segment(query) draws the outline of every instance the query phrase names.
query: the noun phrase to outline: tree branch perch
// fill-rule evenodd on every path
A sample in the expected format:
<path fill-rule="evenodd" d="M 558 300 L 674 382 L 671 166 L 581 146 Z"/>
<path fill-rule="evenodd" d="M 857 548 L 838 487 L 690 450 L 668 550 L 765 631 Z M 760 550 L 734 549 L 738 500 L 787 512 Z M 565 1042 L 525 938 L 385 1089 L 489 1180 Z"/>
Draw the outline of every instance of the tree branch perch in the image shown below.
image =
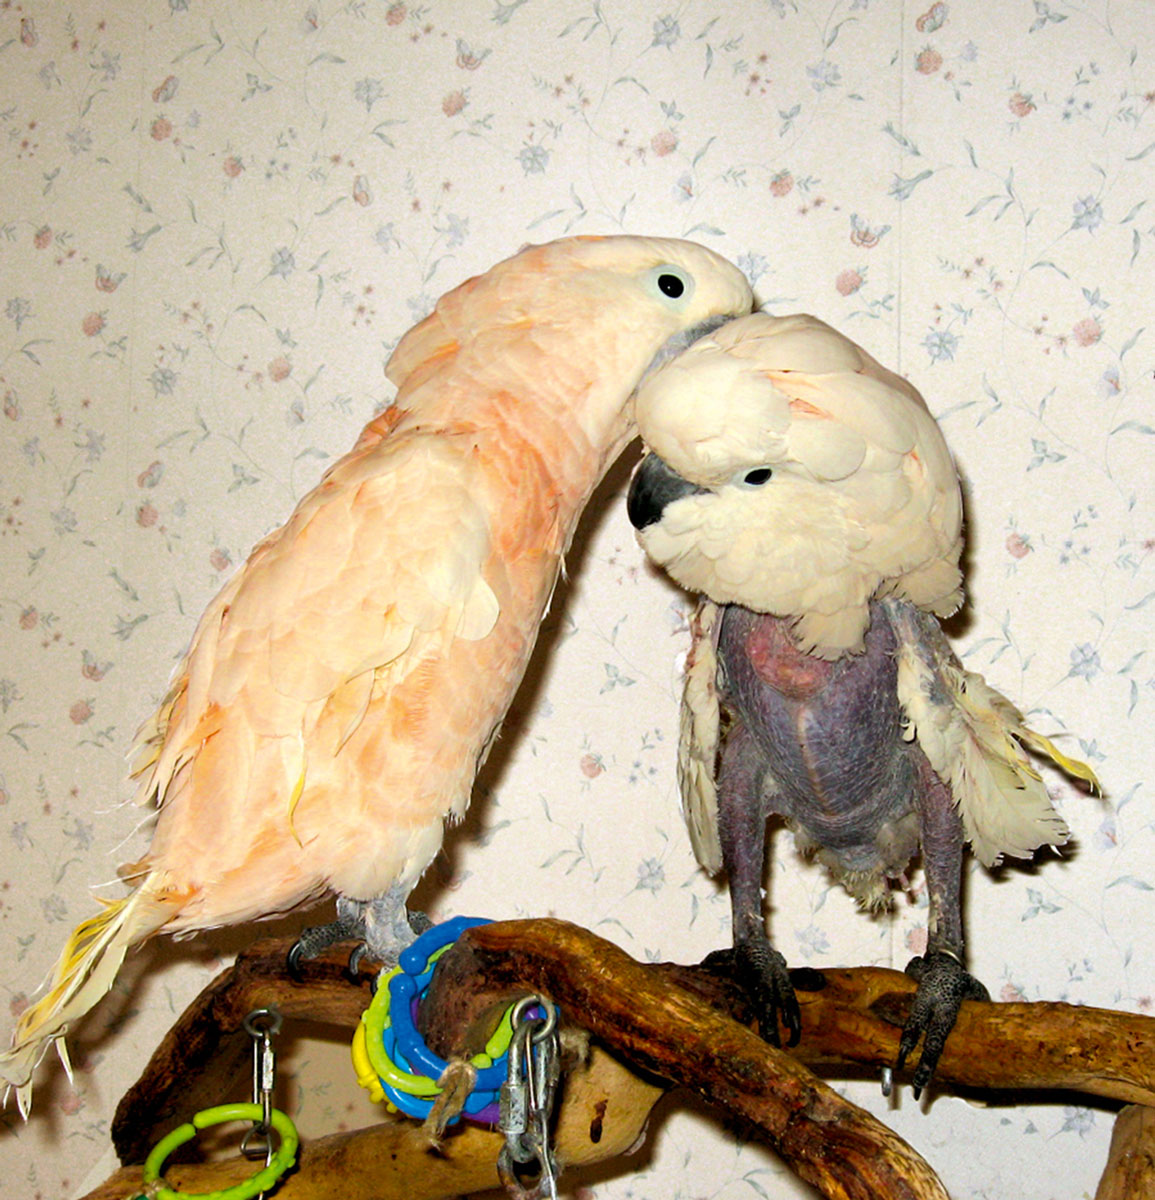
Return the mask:
<path fill-rule="evenodd" d="M 443 955 L 420 1016 L 427 1041 L 443 1058 L 467 1049 L 487 1011 L 510 997 L 534 990 L 552 997 L 568 1020 L 591 1033 L 596 1049 L 588 1065 L 567 1075 L 557 1134 L 559 1157 L 565 1163 L 593 1162 L 621 1153 L 638 1137 L 663 1086 L 684 1086 L 755 1126 L 799 1174 L 831 1197 L 896 1197 L 944 1200 L 945 1191 L 926 1163 L 885 1125 L 841 1098 L 803 1066 L 880 1068 L 893 1062 L 915 986 L 903 973 L 875 968 L 793 972 L 803 1018 L 802 1042 L 787 1055 L 768 1046 L 751 1032 L 745 997 L 729 978 L 725 953 L 696 966 L 638 963 L 613 944 L 564 921 L 501 922 L 471 929 Z M 288 940 L 258 942 L 202 993 L 163 1040 L 141 1078 L 123 1098 L 113 1124 L 113 1140 L 124 1162 L 140 1162 L 158 1137 L 198 1108 L 216 1102 L 246 1064 L 249 1040 L 240 1027 L 247 1012 L 274 1002 L 285 1016 L 351 1028 L 369 1003 L 368 974 L 351 983 L 338 956 L 307 963 L 300 983 L 289 979 L 283 966 Z M 965 1004 L 936 1072 L 936 1087 L 1073 1089 L 1138 1105 L 1155 1105 L 1155 1019 L 1064 1004 L 970 1004 Z M 473 1127 L 452 1133 L 436 1157 L 416 1123 L 386 1116 L 380 1126 L 313 1140 L 302 1150 L 299 1168 L 277 1192 L 287 1200 L 320 1198 L 433 1200 L 495 1185 L 499 1134 Z M 251 1163 L 174 1165 L 166 1174 L 174 1184 L 194 1190 L 223 1186 L 251 1174 Z M 127 1168 L 87 1200 L 111 1199 L 140 1168 Z M 1131 1124 L 1148 1130 L 1150 1110 L 1142 1108 Z"/>

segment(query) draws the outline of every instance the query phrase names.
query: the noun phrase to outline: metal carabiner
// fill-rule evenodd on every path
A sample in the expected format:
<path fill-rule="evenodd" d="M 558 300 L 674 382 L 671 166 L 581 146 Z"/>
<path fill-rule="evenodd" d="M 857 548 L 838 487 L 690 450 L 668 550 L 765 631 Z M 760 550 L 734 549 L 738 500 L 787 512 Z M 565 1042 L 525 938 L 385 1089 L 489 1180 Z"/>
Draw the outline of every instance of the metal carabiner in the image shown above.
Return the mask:
<path fill-rule="evenodd" d="M 252 1102 L 261 1106 L 262 1116 L 247 1133 L 241 1143 L 241 1153 L 251 1160 L 264 1158 L 267 1166 L 272 1161 L 274 1149 L 271 1133 L 276 1064 L 272 1041 L 273 1036 L 279 1032 L 282 1024 L 281 1014 L 273 1005 L 250 1012 L 243 1020 L 243 1027 L 253 1040 Z"/>
<path fill-rule="evenodd" d="M 519 1200 L 556 1200 L 556 1163 L 553 1155 L 549 1128 L 560 1071 L 560 1059 L 557 1035 L 557 1010 L 547 999 L 527 995 L 515 1005 L 511 1014 L 514 1032 L 509 1051 L 507 1083 L 501 1089 L 501 1129 L 506 1141 L 498 1160 L 498 1174 L 508 1193 Z M 545 1011 L 545 1017 L 527 1017 L 527 1011 L 538 1005 Z M 535 1175 L 538 1182 L 527 1186 L 522 1177 Z"/>

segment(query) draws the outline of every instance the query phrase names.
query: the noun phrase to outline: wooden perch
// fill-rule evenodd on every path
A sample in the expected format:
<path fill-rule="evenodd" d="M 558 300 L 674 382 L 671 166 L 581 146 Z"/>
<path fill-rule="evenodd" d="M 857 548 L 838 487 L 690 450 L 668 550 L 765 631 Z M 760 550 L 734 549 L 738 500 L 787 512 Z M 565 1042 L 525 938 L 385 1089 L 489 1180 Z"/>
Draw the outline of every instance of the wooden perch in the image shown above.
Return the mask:
<path fill-rule="evenodd" d="M 1129 1105 L 1119 1113 L 1114 1127 L 1107 1165 L 1095 1195 L 1095 1200 L 1141 1200 L 1155 1195 L 1155 1109 L 1136 1105 Z"/>
<path fill-rule="evenodd" d="M 382 1109 L 381 1123 L 364 1129 L 311 1139 L 302 1145 L 297 1167 L 276 1189 L 275 1200 L 446 1200 L 501 1186 L 495 1165 L 505 1139 L 495 1130 L 464 1124 L 450 1135 L 440 1152 L 433 1151 L 420 1123 Z M 570 1166 L 598 1162 L 623 1155 L 639 1139 L 653 1105 L 663 1092 L 656 1084 L 639 1079 L 601 1050 L 595 1049 L 586 1063 L 566 1077 L 566 1102 L 556 1127 L 556 1147 Z M 173 1164 L 163 1173 L 168 1186 L 193 1194 L 230 1187 L 253 1175 L 254 1164 L 237 1156 L 221 1162 Z M 135 1195 L 141 1181 L 141 1167 L 124 1166 L 83 1200 L 122 1200 Z M 612 1096 L 613 1114 L 606 1113 Z"/>
<path fill-rule="evenodd" d="M 795 1169 L 830 1196 L 945 1197 L 940 1185 L 924 1162 L 881 1123 L 840 1098 L 798 1063 L 879 1067 L 892 1063 L 915 984 L 900 972 L 872 969 L 793 972 L 803 1016 L 803 1040 L 788 1056 L 772 1050 L 746 1028 L 745 998 L 727 974 L 724 954 L 695 967 L 639 964 L 612 944 L 572 925 L 552 920 L 477 926 L 444 955 L 421 1015 L 430 1046 L 445 1056 L 465 1046 L 493 1001 L 530 990 L 546 993 L 615 1057 L 597 1051 L 587 1071 L 568 1074 L 557 1137 L 560 1160 L 570 1164 L 613 1157 L 634 1141 L 661 1089 L 618 1063 L 689 1088 L 756 1125 Z M 285 977 L 286 941 L 258 943 L 202 993 L 165 1038 L 138 1083 L 124 1096 L 114 1121 L 112 1137 L 123 1162 L 140 1162 L 157 1138 L 196 1109 L 218 1101 L 248 1061 L 249 1040 L 240 1025 L 250 1010 L 275 1002 L 285 1016 L 351 1028 L 369 1001 L 368 975 L 356 985 L 342 976 L 343 958 L 308 962 L 300 984 Z M 1155 1106 L 1155 1019 L 1060 1004 L 966 1004 L 935 1074 L 937 1086 L 1071 1089 Z M 450 1135 L 440 1156 L 433 1157 L 417 1123 L 387 1118 L 370 1129 L 313 1140 L 303 1149 L 299 1169 L 276 1193 L 285 1200 L 322 1197 L 432 1200 L 494 1185 L 499 1134 L 472 1128 Z M 251 1163 L 174 1166 L 165 1175 L 188 1191 L 224 1186 L 251 1173 Z M 92 1194 L 88 1200 L 120 1196 L 140 1175 L 131 1169 Z M 399 1179 L 394 1192 L 382 1180 Z"/>
<path fill-rule="evenodd" d="M 578 927 L 557 921 L 541 921 L 529 926 L 481 927 L 479 938 L 464 936 L 448 954 L 435 989 L 431 986 L 425 1021 L 440 1031 L 458 1023 L 438 1018 L 443 1008 L 457 1013 L 472 978 L 491 986 L 505 981 L 549 996 L 566 1014 L 579 1014 L 582 1027 L 633 1066 L 690 1089 L 725 1112 L 736 1114 L 756 1128 L 800 1177 L 817 1187 L 824 1196 L 846 1200 L 907 1196 L 912 1200 L 947 1200 L 947 1194 L 926 1161 L 872 1114 L 845 1100 L 803 1066 L 697 996 L 654 975 L 618 947 Z"/>
<path fill-rule="evenodd" d="M 1155 1105 L 1155 1018 L 1057 1002 L 964 1004 L 935 1073 L 935 1084 L 998 1089 L 1064 1089 L 1145 1105 Z M 856 1065 L 880 1069 L 895 1062 L 901 1033 L 917 984 L 902 972 L 881 968 L 802 970 L 791 971 L 802 1014 L 802 1037 L 789 1056 L 807 1065 L 829 1067 Z M 475 969 L 490 987 L 507 981 L 542 988 L 565 1008 L 567 1000 L 545 982 L 587 972 L 592 978 L 629 957 L 608 942 L 576 926 L 553 920 L 497 923 L 473 928 L 442 958 L 446 969 L 457 955 L 477 954 Z M 750 1023 L 745 994 L 730 979 L 727 954 L 718 954 L 695 966 L 634 964 L 644 976 L 689 991 L 743 1023 Z M 588 1019 L 602 1003 L 592 985 L 586 1007 L 569 1008 L 598 1037 L 602 1035 Z M 605 1043 L 625 1053 L 610 1033 Z"/>
<path fill-rule="evenodd" d="M 254 944 L 200 993 L 163 1038 L 137 1082 L 123 1095 L 112 1121 L 111 1138 L 121 1163 L 142 1163 L 159 1138 L 196 1111 L 219 1103 L 251 1061 L 252 1043 L 242 1024 L 247 1013 L 274 1004 L 284 1017 L 353 1030 L 371 999 L 371 975 L 365 974 L 356 984 L 344 973 L 349 951 L 303 963 L 300 982 L 287 975 L 286 958 L 293 939 L 267 939 Z"/>

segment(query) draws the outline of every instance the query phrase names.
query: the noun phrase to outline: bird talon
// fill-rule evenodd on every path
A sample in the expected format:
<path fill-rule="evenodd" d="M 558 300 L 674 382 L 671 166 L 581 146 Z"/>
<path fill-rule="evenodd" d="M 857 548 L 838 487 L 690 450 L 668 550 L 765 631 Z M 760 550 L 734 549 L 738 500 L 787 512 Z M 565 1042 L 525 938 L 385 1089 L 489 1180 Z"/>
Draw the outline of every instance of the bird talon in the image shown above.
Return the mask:
<path fill-rule="evenodd" d="M 912 1091 L 916 1101 L 930 1084 L 948 1038 L 954 1027 L 961 1004 L 966 1000 L 989 1000 L 988 990 L 965 970 L 958 955 L 949 950 L 928 951 L 926 955 L 913 958 L 906 968 L 906 973 L 919 982 L 913 1005 L 900 1039 L 895 1069 L 902 1070 L 910 1054 L 922 1043 L 922 1049 L 912 1082 Z"/>
<path fill-rule="evenodd" d="M 779 1024 L 787 1031 L 787 1047 L 797 1045 L 801 1035 L 801 1015 L 784 957 L 763 938 L 735 943 L 734 968 L 740 982 L 752 998 L 757 1016 L 759 1035 L 770 1045 L 781 1049 L 782 1041 Z"/>
<path fill-rule="evenodd" d="M 360 967 L 367 954 L 367 948 L 364 942 L 359 942 L 350 953 L 343 975 L 351 982 L 360 984 Z"/>
<path fill-rule="evenodd" d="M 301 969 L 302 957 L 302 947 L 299 939 L 290 948 L 286 955 L 286 970 L 291 980 L 296 983 L 303 983 L 303 973 Z"/>

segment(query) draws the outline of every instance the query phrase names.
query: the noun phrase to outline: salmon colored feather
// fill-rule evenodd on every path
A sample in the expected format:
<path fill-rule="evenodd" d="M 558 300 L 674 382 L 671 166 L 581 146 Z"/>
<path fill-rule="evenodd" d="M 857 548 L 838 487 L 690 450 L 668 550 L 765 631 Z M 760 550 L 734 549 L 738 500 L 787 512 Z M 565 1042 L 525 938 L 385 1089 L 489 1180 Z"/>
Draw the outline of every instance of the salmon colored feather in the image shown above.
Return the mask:
<path fill-rule="evenodd" d="M 449 292 L 399 343 L 385 371 L 398 390 L 394 404 L 368 423 L 356 442 L 208 605 L 166 699 L 141 730 L 135 767 L 141 802 L 160 808 L 150 851 L 131 871 L 137 890 L 78 927 L 61 956 L 49 992 L 23 1013 L 0 1068 L 27 1113 L 33 1070 L 45 1051 L 108 990 L 127 949 L 157 931 L 180 934 L 283 912 L 333 893 L 357 902 L 404 900 L 441 845 L 444 823 L 464 814 L 475 776 L 526 668 L 577 519 L 608 465 L 634 434 L 631 394 L 657 355 L 751 306 L 750 286 L 734 266 L 699 245 L 674 239 L 572 238 L 527 249 Z M 380 953 L 390 939 L 369 929 L 369 949 Z"/>

